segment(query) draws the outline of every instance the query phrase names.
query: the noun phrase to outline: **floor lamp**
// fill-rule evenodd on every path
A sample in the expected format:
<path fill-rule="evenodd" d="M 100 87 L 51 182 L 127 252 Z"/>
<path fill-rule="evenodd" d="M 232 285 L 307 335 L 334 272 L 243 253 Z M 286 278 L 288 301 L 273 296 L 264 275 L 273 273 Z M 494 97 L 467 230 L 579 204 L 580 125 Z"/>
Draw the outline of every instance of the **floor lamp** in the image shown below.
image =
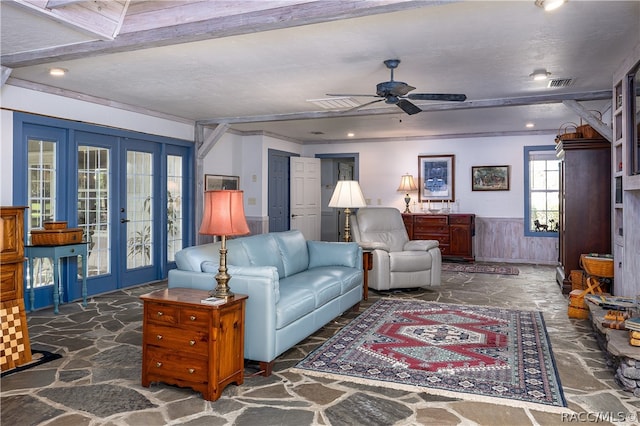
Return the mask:
<path fill-rule="evenodd" d="M 341 208 L 345 208 L 345 225 L 344 238 L 345 242 L 351 241 L 349 219 L 351 212 L 351 208 L 366 207 L 366 202 L 358 182 L 351 180 L 340 180 L 337 183 L 328 205 L 330 207 Z"/>
<path fill-rule="evenodd" d="M 413 176 L 409 174 L 406 174 L 401 177 L 401 182 L 397 190 L 399 192 L 405 192 L 406 194 L 404 199 L 406 206 L 404 213 L 411 213 L 409 207 L 411 199 L 408 192 L 416 191 L 418 188 L 414 180 Z"/>
<path fill-rule="evenodd" d="M 227 272 L 226 261 L 227 256 L 226 239 L 227 236 L 245 235 L 250 232 L 244 213 L 243 200 L 243 191 L 235 190 L 214 190 L 205 192 L 203 221 L 199 230 L 200 234 L 220 236 L 221 238 L 219 270 L 215 277 L 218 286 L 209 294 L 212 296 L 226 299 L 235 295 L 230 289 L 228 283 L 231 277 Z"/>

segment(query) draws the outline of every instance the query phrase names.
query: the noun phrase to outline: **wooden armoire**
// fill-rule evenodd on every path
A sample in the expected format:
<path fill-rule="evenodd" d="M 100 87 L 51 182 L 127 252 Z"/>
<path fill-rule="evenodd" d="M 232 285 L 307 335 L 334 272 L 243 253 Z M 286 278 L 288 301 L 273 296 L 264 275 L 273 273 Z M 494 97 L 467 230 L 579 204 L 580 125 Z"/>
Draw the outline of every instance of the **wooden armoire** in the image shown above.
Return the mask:
<path fill-rule="evenodd" d="M 16 367 L 31 361 L 32 357 L 23 296 L 24 258 L 24 213 L 25 207 L 0 207 L 0 322 L 2 329 L 2 340 L 0 344 L 0 370 L 5 371 Z"/>
<path fill-rule="evenodd" d="M 560 206 L 559 229 L 559 265 L 556 272 L 556 279 L 565 294 L 571 291 L 570 271 L 580 269 L 580 255 L 584 253 L 594 253 L 607 254 L 611 253 L 611 145 L 606 139 L 570 139 L 559 142 L 556 147 L 557 156 L 561 160 L 560 171 Z"/>

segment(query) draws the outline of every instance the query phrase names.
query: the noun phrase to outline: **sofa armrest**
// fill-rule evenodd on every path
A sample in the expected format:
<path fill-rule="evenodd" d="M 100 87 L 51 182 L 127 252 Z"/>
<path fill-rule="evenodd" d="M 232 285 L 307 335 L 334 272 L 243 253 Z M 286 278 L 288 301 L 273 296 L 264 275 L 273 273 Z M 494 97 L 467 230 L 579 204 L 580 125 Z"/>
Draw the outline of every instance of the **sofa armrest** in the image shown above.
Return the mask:
<path fill-rule="evenodd" d="M 215 288 L 217 285 L 215 278 L 215 274 L 190 271 L 177 269 L 173 269 L 168 271 L 168 288 L 191 288 L 209 291 Z"/>
<path fill-rule="evenodd" d="M 406 243 L 404 247 L 404 251 L 427 251 L 433 248 L 439 247 L 439 242 L 436 240 L 411 240 Z"/>
<path fill-rule="evenodd" d="M 372 251 L 375 250 L 382 250 L 388 252 L 391 250 L 389 246 L 381 242 L 374 242 L 362 241 L 364 242 L 359 242 L 360 247 L 364 250 Z"/>
<path fill-rule="evenodd" d="M 244 357 L 251 360 L 269 362 L 276 358 L 276 341 L 275 337 L 276 327 L 276 308 L 279 298 L 279 276 L 276 267 L 235 267 L 229 264 L 228 272 L 231 276 L 229 283 L 231 290 L 235 293 L 248 295 L 245 314 L 245 330 Z"/>

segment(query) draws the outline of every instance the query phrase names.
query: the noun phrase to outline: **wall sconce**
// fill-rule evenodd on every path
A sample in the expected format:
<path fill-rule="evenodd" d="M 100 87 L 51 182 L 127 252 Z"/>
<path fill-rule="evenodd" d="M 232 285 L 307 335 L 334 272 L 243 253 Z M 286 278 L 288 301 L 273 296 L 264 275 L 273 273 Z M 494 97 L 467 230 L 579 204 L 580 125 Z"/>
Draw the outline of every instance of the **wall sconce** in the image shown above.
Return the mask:
<path fill-rule="evenodd" d="M 418 191 L 418 188 L 414 180 L 413 176 L 409 174 L 406 174 L 401 177 L 401 182 L 397 190 L 399 192 L 405 192 L 406 194 L 404 200 L 406 204 L 406 208 L 404 213 L 411 213 L 409 207 L 411 199 L 408 192 Z"/>
<path fill-rule="evenodd" d="M 344 238 L 345 242 L 351 241 L 349 219 L 351 212 L 351 208 L 366 207 L 366 202 L 358 182 L 351 180 L 340 180 L 337 183 L 328 205 L 330 207 L 341 208 L 345 208 L 345 227 Z"/>
<path fill-rule="evenodd" d="M 204 192 L 204 211 L 202 223 L 199 232 L 201 234 L 219 236 L 221 237 L 220 258 L 219 271 L 215 278 L 218 284 L 216 288 L 210 292 L 211 296 L 227 299 L 234 296 L 229 287 L 228 283 L 231 277 L 227 272 L 226 263 L 227 256 L 226 241 L 227 236 L 245 235 L 249 233 L 250 231 L 246 221 L 243 204 L 243 191 L 235 190 L 214 190 Z"/>

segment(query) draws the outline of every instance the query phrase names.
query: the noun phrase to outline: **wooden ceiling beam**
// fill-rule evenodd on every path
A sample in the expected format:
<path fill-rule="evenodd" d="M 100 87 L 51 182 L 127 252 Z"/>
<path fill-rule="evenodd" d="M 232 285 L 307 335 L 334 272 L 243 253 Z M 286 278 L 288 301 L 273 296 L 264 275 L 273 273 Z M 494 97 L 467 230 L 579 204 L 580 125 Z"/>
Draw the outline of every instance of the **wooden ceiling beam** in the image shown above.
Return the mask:
<path fill-rule="evenodd" d="M 519 106 L 542 104 L 562 103 L 566 101 L 585 101 L 611 99 L 612 90 L 602 90 L 576 93 L 529 96 L 499 99 L 477 100 L 462 102 L 451 102 L 423 105 L 419 105 L 422 111 L 442 111 Z M 349 112 L 339 111 L 320 111 L 286 114 L 279 114 L 243 117 L 228 117 L 199 121 L 204 125 L 223 123 L 235 124 L 244 123 L 299 120 L 342 117 L 399 114 L 399 109 L 387 107 L 385 108 L 366 108 Z"/>
<path fill-rule="evenodd" d="M 101 40 L 56 47 L 35 51 L 10 54 L 0 56 L 0 62 L 8 67 L 16 68 L 82 58 L 112 53 L 117 53 L 239 35 L 353 18 L 442 4 L 442 1 L 383 0 L 371 1 L 364 0 L 346 1 L 341 0 L 329 1 L 313 0 L 292 5 L 255 11 L 229 16 L 221 16 L 205 20 L 135 32 L 119 34 L 114 40 Z M 20 4 L 25 4 L 25 0 L 12 0 Z M 175 13 L 175 9 L 167 9 L 169 13 Z"/>

